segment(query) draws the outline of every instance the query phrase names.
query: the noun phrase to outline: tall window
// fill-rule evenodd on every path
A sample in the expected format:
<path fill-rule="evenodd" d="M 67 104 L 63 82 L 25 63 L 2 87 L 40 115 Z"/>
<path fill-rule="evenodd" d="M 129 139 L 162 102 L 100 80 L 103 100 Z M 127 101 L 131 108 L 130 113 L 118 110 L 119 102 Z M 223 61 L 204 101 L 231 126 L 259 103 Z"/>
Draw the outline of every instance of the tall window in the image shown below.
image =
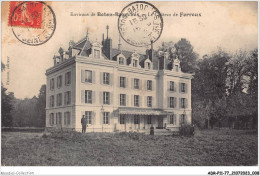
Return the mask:
<path fill-rule="evenodd" d="M 185 83 L 181 83 L 181 92 L 184 93 L 186 92 L 186 84 Z"/>
<path fill-rule="evenodd" d="M 120 65 L 124 65 L 124 58 L 123 57 L 119 57 L 119 63 Z"/>
<path fill-rule="evenodd" d="M 138 66 L 138 62 L 135 58 L 133 61 L 133 67 L 137 67 Z"/>
<path fill-rule="evenodd" d="M 139 89 L 139 79 L 134 79 L 134 89 Z"/>
<path fill-rule="evenodd" d="M 100 58 L 100 51 L 95 49 L 94 50 L 94 58 Z"/>
<path fill-rule="evenodd" d="M 50 102 L 49 106 L 52 107 L 54 107 L 54 95 L 51 95 L 50 98 Z"/>
<path fill-rule="evenodd" d="M 103 115 L 103 124 L 109 124 L 109 112 L 104 112 Z"/>
<path fill-rule="evenodd" d="M 64 125 L 70 125 L 70 112 L 65 112 L 64 115 Z"/>
<path fill-rule="evenodd" d="M 125 116 L 124 115 L 120 115 L 120 124 L 125 124 L 126 120 L 125 122 Z"/>
<path fill-rule="evenodd" d="M 146 62 L 146 67 L 147 69 L 151 69 L 151 63 L 150 62 Z"/>
<path fill-rule="evenodd" d="M 170 97 L 170 108 L 175 108 L 175 98 L 174 97 Z"/>
<path fill-rule="evenodd" d="M 54 79 L 53 77 L 50 81 L 50 90 L 54 90 Z"/>
<path fill-rule="evenodd" d="M 54 125 L 54 113 L 51 113 L 49 119 L 49 123 L 50 125 Z"/>
<path fill-rule="evenodd" d="M 70 85 L 71 83 L 71 72 L 67 72 L 65 75 L 65 83 L 66 85 Z"/>
<path fill-rule="evenodd" d="M 181 98 L 181 108 L 186 108 L 186 100 L 187 102 L 186 98 Z"/>
<path fill-rule="evenodd" d="M 110 104 L 110 93 L 108 92 L 103 92 L 103 104 Z"/>
<path fill-rule="evenodd" d="M 147 107 L 152 107 L 152 96 L 147 96 Z"/>
<path fill-rule="evenodd" d="M 120 77 L 120 87 L 121 87 L 125 88 L 126 86 L 126 78 L 124 77 Z"/>
<path fill-rule="evenodd" d="M 186 120 L 186 118 L 185 114 L 181 114 L 180 117 L 179 121 L 180 125 L 184 124 Z"/>
<path fill-rule="evenodd" d="M 92 104 L 92 90 L 85 90 L 85 103 Z"/>
<path fill-rule="evenodd" d="M 62 75 L 61 75 L 57 77 L 57 88 L 60 88 L 62 85 Z"/>
<path fill-rule="evenodd" d="M 175 69 L 177 73 L 179 69 L 178 65 L 175 65 Z"/>
<path fill-rule="evenodd" d="M 134 95 L 134 106 L 139 107 L 139 95 Z"/>
<path fill-rule="evenodd" d="M 57 94 L 57 103 L 56 101 L 57 105 L 57 106 L 61 106 L 62 104 L 62 93 L 58 93 L 60 94 Z"/>
<path fill-rule="evenodd" d="M 72 92 L 68 91 L 66 93 L 65 91 L 64 99 L 64 103 L 65 105 L 69 105 L 71 102 L 71 93 Z"/>
<path fill-rule="evenodd" d="M 175 125 L 176 125 L 176 115 L 170 115 L 170 124 Z"/>
<path fill-rule="evenodd" d="M 149 116 L 147 118 L 147 124 L 152 124 L 152 118 L 153 117 Z"/>
<path fill-rule="evenodd" d="M 174 82 L 172 81 L 170 81 L 170 91 L 175 91 L 174 88 Z"/>
<path fill-rule="evenodd" d="M 93 83 L 92 82 L 92 71 L 88 70 L 85 70 L 85 82 Z"/>
<path fill-rule="evenodd" d="M 87 124 L 92 124 L 92 112 L 90 111 L 85 111 L 85 115 Z"/>
<path fill-rule="evenodd" d="M 110 79 L 110 74 L 105 72 L 103 74 L 103 84 L 109 84 L 110 82 L 109 77 Z"/>
<path fill-rule="evenodd" d="M 152 90 L 152 80 L 147 80 L 147 90 Z"/>
<path fill-rule="evenodd" d="M 139 124 L 140 122 L 140 117 L 137 115 L 135 115 L 134 118 L 134 124 Z"/>
<path fill-rule="evenodd" d="M 62 116 L 61 112 L 57 112 L 59 113 L 56 113 L 56 124 L 59 124 L 59 126 L 62 122 Z"/>
<path fill-rule="evenodd" d="M 126 106 L 126 94 L 120 94 L 120 106 Z"/>

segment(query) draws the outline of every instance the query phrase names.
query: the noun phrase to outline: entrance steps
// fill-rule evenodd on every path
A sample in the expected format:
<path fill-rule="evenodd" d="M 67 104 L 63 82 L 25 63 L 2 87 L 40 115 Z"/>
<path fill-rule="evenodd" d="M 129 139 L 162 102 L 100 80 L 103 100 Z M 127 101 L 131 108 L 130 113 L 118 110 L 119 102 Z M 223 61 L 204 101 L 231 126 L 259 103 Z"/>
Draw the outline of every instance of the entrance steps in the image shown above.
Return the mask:
<path fill-rule="evenodd" d="M 173 135 L 178 134 L 178 131 L 173 131 L 166 129 L 154 129 L 154 135 L 158 135 L 156 136 L 163 135 Z M 150 130 L 148 130 L 144 132 L 146 133 L 144 134 L 150 134 Z"/>

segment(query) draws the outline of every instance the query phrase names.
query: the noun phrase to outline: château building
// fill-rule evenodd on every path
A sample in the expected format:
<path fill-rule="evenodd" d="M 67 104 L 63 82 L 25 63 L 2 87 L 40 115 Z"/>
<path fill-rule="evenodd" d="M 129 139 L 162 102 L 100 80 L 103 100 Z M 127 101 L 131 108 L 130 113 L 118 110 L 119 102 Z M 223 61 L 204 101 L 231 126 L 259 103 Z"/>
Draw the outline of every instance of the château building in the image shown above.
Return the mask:
<path fill-rule="evenodd" d="M 122 50 L 120 40 L 117 48 L 112 48 L 112 40 L 108 35 L 108 26 L 107 29 L 107 37 L 103 39 L 101 43 L 97 41 L 93 42 L 89 41 L 88 34 L 81 40 L 76 43 L 70 41 L 68 50 L 59 49 L 59 54 L 53 57 L 54 66 L 46 70 L 47 81 L 46 100 L 46 127 L 68 129 L 81 131 L 81 119 L 84 114 L 88 122 L 87 132 L 100 132 L 129 131 L 148 132 L 152 124 L 156 128 L 164 128 L 177 131 L 183 123 L 191 124 L 191 84 L 192 74 L 182 72 L 179 59 L 171 61 L 167 52 L 156 52 L 152 47 L 146 51 L 146 54 Z"/>

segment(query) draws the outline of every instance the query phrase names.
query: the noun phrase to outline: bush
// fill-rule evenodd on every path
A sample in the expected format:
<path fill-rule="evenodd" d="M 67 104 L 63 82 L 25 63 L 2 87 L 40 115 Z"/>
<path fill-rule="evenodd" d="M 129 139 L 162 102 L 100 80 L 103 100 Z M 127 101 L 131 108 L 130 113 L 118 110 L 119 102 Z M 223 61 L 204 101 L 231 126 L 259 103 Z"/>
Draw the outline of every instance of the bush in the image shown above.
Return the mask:
<path fill-rule="evenodd" d="M 181 136 L 193 136 L 195 131 L 194 128 L 194 126 L 190 125 L 182 125 L 180 128 L 179 132 Z"/>

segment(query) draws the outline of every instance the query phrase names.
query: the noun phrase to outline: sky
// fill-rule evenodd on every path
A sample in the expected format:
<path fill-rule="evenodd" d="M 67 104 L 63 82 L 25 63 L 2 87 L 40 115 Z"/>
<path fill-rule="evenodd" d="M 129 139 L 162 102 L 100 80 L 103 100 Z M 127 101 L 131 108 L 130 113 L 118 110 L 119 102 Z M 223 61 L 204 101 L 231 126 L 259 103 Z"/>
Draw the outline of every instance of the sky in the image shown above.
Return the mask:
<path fill-rule="evenodd" d="M 57 23 L 55 32 L 51 39 L 44 44 L 37 46 L 32 46 L 26 45 L 17 40 L 13 34 L 11 28 L 8 24 L 9 2 L 2 2 L 1 21 L 2 25 L 1 52 L 1 61 L 6 64 L 9 57 L 9 66 L 1 75 L 3 85 L 7 88 L 9 92 L 14 92 L 15 98 L 31 98 L 38 95 L 41 85 L 46 84 L 46 78 L 45 73 L 47 69 L 53 66 L 53 57 L 58 51 L 60 47 L 67 49 L 70 40 L 77 42 L 86 36 L 87 28 L 89 32 L 89 37 L 91 41 L 101 41 L 103 32 L 106 38 L 106 25 L 109 25 L 109 36 L 113 41 L 113 47 L 117 48 L 119 35 L 117 25 L 118 16 L 108 17 L 94 16 L 71 16 L 71 12 L 76 13 L 110 13 L 121 12 L 124 7 L 130 3 L 123 0 L 123 2 L 47 2 L 51 7 L 55 14 Z M 257 48 L 258 44 L 258 9 L 257 2 L 196 2 L 158 2 L 152 1 L 151 3 L 163 14 L 171 14 L 171 16 L 163 15 L 164 26 L 161 37 L 154 45 L 155 49 L 163 43 L 171 41 L 176 42 L 182 38 L 186 38 L 194 46 L 194 51 L 198 53 L 200 57 L 206 54 L 210 54 L 215 51 L 220 47 L 227 51 L 232 52 L 240 49 L 249 50 Z M 136 51 L 144 54 L 146 47 L 134 47 L 121 40 L 123 50 Z M 198 17 L 187 17 L 173 16 L 174 13 L 179 15 L 181 13 L 195 13 L 202 15 Z M 10 76 L 7 82 L 7 75 Z"/>

